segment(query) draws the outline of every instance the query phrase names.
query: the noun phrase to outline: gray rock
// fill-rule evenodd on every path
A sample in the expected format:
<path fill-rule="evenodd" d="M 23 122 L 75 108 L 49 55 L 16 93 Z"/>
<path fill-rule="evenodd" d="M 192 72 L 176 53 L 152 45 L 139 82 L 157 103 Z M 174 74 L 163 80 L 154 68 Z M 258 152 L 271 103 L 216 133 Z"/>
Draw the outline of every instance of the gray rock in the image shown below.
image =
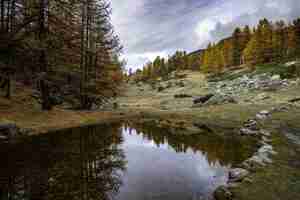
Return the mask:
<path fill-rule="evenodd" d="M 209 94 L 199 97 L 195 98 L 193 101 L 194 104 L 201 104 L 205 103 L 215 95 L 213 94 Z"/>
<path fill-rule="evenodd" d="M 16 137 L 18 134 L 18 129 L 16 125 L 17 124 L 11 123 L 2 123 L 4 124 L 0 124 L 0 136 L 3 136 L 3 138 L 6 137 L 10 138 L 11 137 Z"/>
<path fill-rule="evenodd" d="M 265 154 L 273 154 L 273 155 L 277 153 L 274 151 L 272 146 L 270 145 L 266 145 L 268 144 L 264 145 L 258 150 L 258 154 L 260 155 Z"/>
<path fill-rule="evenodd" d="M 241 128 L 240 131 L 240 135 L 245 136 L 255 136 L 259 135 L 259 131 L 257 130 L 253 130 L 246 128 Z"/>
<path fill-rule="evenodd" d="M 270 112 L 266 110 L 261 111 L 259 114 L 266 115 L 270 115 Z"/>
<path fill-rule="evenodd" d="M 260 112 L 256 115 L 256 119 L 263 120 L 269 117 L 271 113 L 269 111 L 265 110 L 264 110 Z"/>
<path fill-rule="evenodd" d="M 280 75 L 273 75 L 271 78 L 271 80 L 281 80 L 281 79 Z"/>
<path fill-rule="evenodd" d="M 243 165 L 249 169 L 255 168 L 259 166 L 266 166 L 265 162 L 265 158 L 260 157 L 260 156 L 255 155 L 253 156 L 244 162 Z M 267 159 L 269 159 L 268 157 Z"/>
<path fill-rule="evenodd" d="M 3 135 L 0 135 L 0 141 L 3 140 L 8 140 L 8 137 Z"/>
<path fill-rule="evenodd" d="M 231 191 L 226 187 L 225 186 L 221 186 L 217 188 L 214 193 L 214 198 L 217 200 L 231 200 L 233 199 L 233 195 Z"/>
<path fill-rule="evenodd" d="M 272 136 L 271 135 L 271 133 L 265 130 L 260 130 L 260 132 L 263 136 L 268 137 Z"/>
<path fill-rule="evenodd" d="M 245 170 L 247 169 L 239 168 L 234 168 L 236 169 L 231 169 L 229 172 L 229 182 L 238 182 L 242 180 L 247 176 L 249 175 L 249 171 Z"/>
<path fill-rule="evenodd" d="M 284 64 L 287 68 L 288 67 L 298 64 L 298 61 L 290 61 L 292 62 L 288 62 Z"/>
<path fill-rule="evenodd" d="M 243 182 L 251 184 L 254 182 L 253 179 L 252 179 L 248 177 L 247 177 L 243 179 Z"/>
<path fill-rule="evenodd" d="M 259 130 L 257 121 L 255 120 L 249 120 L 244 123 L 244 127 L 249 129 L 252 130 Z"/>

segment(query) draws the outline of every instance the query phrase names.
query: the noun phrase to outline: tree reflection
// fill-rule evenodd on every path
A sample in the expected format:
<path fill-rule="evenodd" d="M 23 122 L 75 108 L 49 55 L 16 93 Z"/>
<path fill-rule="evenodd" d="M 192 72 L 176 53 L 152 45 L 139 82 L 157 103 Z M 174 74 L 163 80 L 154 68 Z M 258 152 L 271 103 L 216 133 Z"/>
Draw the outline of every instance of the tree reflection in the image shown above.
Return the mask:
<path fill-rule="evenodd" d="M 153 141 L 159 148 L 162 145 L 167 144 L 174 149 L 178 153 L 182 152 L 186 153 L 189 149 L 190 150 L 196 153 L 197 152 L 203 153 L 206 157 L 211 166 L 219 163 L 224 166 L 233 165 L 241 164 L 240 163 L 245 160 L 253 154 L 255 150 L 256 141 L 248 138 L 235 137 L 234 134 L 229 134 L 225 137 L 217 134 L 211 133 L 204 133 L 197 135 L 182 135 L 180 136 L 172 134 L 166 129 L 156 127 L 151 124 L 137 124 L 131 123 L 124 126 L 126 131 L 131 132 L 133 126 L 136 130 L 137 134 L 142 136 L 144 139 Z"/>
<path fill-rule="evenodd" d="M 88 200 L 93 199 L 98 200 L 106 200 L 111 199 L 118 193 L 119 189 L 122 184 L 121 177 L 126 165 L 124 153 L 118 146 L 122 142 L 121 125 L 119 124 L 114 125 L 67 130 L 67 131 L 28 138 L 16 144 L 1 144 L 0 153 L 2 160 L 0 171 L 0 199 L 29 199 L 33 200 L 52 199 L 71 199 Z"/>

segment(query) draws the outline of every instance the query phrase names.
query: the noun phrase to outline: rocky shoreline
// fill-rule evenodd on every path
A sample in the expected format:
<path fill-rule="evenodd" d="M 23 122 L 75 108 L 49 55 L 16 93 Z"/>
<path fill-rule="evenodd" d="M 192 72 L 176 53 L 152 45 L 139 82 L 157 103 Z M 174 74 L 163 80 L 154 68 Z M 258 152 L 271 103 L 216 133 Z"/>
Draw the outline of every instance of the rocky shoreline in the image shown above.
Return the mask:
<path fill-rule="evenodd" d="M 277 108 L 273 108 L 271 111 L 263 110 L 257 113 L 255 117 L 246 121 L 241 129 L 240 127 L 239 134 L 242 136 L 249 136 L 259 138 L 260 147 L 257 151 L 253 156 L 244 161 L 238 168 L 234 168 L 229 171 L 228 175 L 229 179 L 227 185 L 223 185 L 217 188 L 214 192 L 214 198 L 217 200 L 228 200 L 233 199 L 234 195 L 231 190 L 237 187 L 244 181 L 251 183 L 254 181 L 251 179 L 251 175 L 256 172 L 257 168 L 263 167 L 267 167 L 268 164 L 272 164 L 272 156 L 277 154 L 272 145 L 272 133 L 267 130 L 263 128 L 264 121 L 269 118 L 271 118 L 272 114 L 280 112 L 288 112 L 293 105 L 288 103 L 285 105 L 283 105 Z"/>

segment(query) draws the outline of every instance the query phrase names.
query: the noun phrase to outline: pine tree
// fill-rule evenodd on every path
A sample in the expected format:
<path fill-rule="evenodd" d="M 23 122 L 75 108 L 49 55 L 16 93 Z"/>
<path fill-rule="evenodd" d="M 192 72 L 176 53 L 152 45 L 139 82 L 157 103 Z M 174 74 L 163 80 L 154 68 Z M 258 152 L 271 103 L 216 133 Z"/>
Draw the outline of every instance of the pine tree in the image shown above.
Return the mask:
<path fill-rule="evenodd" d="M 296 45 L 295 43 L 296 47 L 296 52 L 295 52 L 297 57 L 300 58 L 300 18 L 296 19 L 298 20 L 294 20 L 293 25 L 294 23 L 295 35 L 295 39 Z"/>
<path fill-rule="evenodd" d="M 256 64 L 258 62 L 257 57 L 256 51 L 257 49 L 258 44 L 257 37 L 255 37 L 255 34 L 250 41 L 247 45 L 248 46 L 244 49 L 243 54 L 243 56 L 245 63 L 252 65 Z"/>
<path fill-rule="evenodd" d="M 269 62 L 273 60 L 273 51 L 272 44 L 273 28 L 271 24 L 267 19 L 264 19 L 260 21 L 258 29 L 261 31 L 261 35 L 262 37 L 260 39 L 262 51 L 261 50 L 262 56 L 262 63 L 264 63 Z"/>
<path fill-rule="evenodd" d="M 287 57 L 288 59 L 295 58 L 296 56 L 297 43 L 297 39 L 296 35 L 295 28 L 294 26 L 290 24 L 288 27 L 287 33 L 288 37 L 287 44 Z"/>
<path fill-rule="evenodd" d="M 233 65 L 236 66 L 241 64 L 241 59 L 243 47 L 242 42 L 242 32 L 240 28 L 236 28 L 234 32 L 232 37 L 233 47 Z"/>
<path fill-rule="evenodd" d="M 231 39 L 226 39 L 228 40 L 224 40 L 223 54 L 224 56 L 224 63 L 225 67 L 229 67 L 233 65 L 233 48 Z"/>
<path fill-rule="evenodd" d="M 275 27 L 273 33 L 272 41 L 273 47 L 273 52 L 274 60 L 278 62 L 282 61 L 286 56 L 286 26 L 284 22 L 285 21 L 279 21 L 275 23 Z"/>

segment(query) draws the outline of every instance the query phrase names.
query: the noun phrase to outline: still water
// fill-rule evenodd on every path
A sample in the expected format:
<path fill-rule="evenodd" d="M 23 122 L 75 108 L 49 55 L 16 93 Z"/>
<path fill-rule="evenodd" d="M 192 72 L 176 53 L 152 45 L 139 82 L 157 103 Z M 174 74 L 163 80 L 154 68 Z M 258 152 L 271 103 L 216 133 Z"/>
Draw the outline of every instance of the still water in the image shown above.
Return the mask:
<path fill-rule="evenodd" d="M 211 133 L 191 136 L 175 136 L 162 129 L 153 127 L 118 124 L 111 124 L 101 126 L 73 129 L 31 137 L 12 143 L 0 143 L 0 150 L 1 161 L 0 170 L 0 199 L 57 200 L 71 200 L 75 199 L 82 200 L 108 200 L 112 199 L 121 200 L 195 200 L 210 198 L 213 191 L 217 186 L 226 183 L 228 171 L 231 166 L 241 163 L 253 152 L 253 141 L 242 141 L 233 137 L 224 138 Z"/>

